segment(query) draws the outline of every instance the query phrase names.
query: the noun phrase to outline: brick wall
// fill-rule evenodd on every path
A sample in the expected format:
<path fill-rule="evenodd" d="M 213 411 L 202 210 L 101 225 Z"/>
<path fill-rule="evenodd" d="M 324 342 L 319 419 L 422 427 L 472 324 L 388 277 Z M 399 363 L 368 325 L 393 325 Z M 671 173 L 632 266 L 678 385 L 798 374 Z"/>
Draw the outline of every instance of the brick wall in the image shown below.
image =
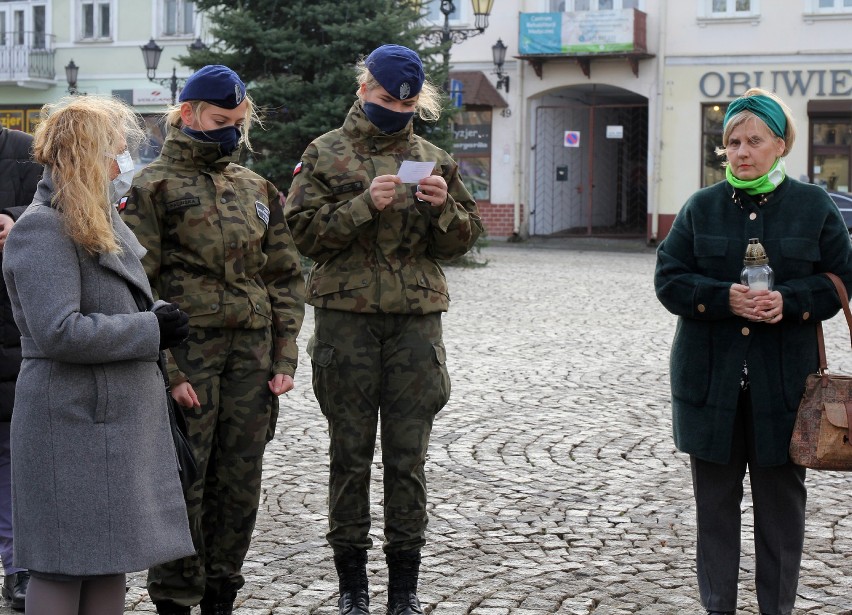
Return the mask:
<path fill-rule="evenodd" d="M 482 221 L 489 238 L 507 238 L 512 236 L 514 227 L 514 205 L 510 203 L 506 204 L 491 203 L 486 201 L 478 201 L 477 203 Z M 524 207 L 521 205 L 521 222 L 523 222 L 524 211 Z"/>

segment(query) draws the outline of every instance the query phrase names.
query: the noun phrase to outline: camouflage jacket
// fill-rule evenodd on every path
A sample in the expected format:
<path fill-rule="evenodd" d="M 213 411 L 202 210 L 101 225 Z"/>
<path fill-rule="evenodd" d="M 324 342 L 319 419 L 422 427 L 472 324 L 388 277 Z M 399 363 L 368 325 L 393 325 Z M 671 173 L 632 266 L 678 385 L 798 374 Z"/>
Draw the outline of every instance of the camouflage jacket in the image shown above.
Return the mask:
<path fill-rule="evenodd" d="M 413 133 L 410 123 L 403 131 L 390 135 L 382 133 L 365 116 L 360 101 L 355 101 L 342 127 L 317 138 L 309 145 L 296 169 L 285 207 L 285 214 L 299 251 L 316 261 L 308 280 L 308 302 L 317 307 L 356 312 L 422 314 L 448 310 L 449 297 L 446 279 L 436 259 L 450 259 L 463 255 L 471 248 L 482 230 L 476 204 L 460 179 L 458 166 L 449 154 Z M 370 181 L 378 175 L 396 174 L 403 160 L 435 161 L 435 172 L 444 177 L 448 186 L 448 196 L 443 208 L 416 201 L 412 183 L 398 186 L 395 201 L 381 212 L 376 209 L 369 194 Z"/>
<path fill-rule="evenodd" d="M 118 204 L 122 217 L 148 251 L 142 261 L 156 298 L 175 302 L 190 315 L 190 325 L 197 327 L 260 329 L 272 324 L 275 337 L 273 373 L 293 375 L 297 364 L 296 340 L 304 314 L 304 286 L 299 256 L 286 223 L 278 191 L 272 184 L 253 172 L 233 162 L 237 156 L 222 157 L 216 143 L 204 143 L 191 139 L 176 127 L 170 126 L 160 157 L 135 176 L 131 190 Z M 186 379 L 180 376 L 172 379 L 173 384 Z"/>

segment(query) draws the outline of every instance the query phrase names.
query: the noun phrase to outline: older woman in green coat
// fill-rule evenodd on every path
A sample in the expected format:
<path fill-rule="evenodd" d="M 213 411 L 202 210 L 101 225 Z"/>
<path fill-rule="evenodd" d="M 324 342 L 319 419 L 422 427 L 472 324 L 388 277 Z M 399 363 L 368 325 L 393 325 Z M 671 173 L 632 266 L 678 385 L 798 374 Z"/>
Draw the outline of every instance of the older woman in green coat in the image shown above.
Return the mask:
<path fill-rule="evenodd" d="M 695 193 L 680 211 L 668 236 L 659 245 L 655 281 L 657 297 L 668 310 L 679 317 L 671 353 L 671 380 L 674 440 L 678 449 L 690 455 L 698 525 L 697 568 L 700 599 L 709 614 L 733 614 L 736 610 L 740 547 L 741 504 L 745 471 L 749 471 L 754 511 L 757 599 L 762 615 L 788 615 L 794 607 L 803 544 L 806 500 L 805 469 L 790 463 L 787 451 L 806 376 L 818 369 L 816 324 L 833 316 L 841 306 L 833 286 L 823 272 L 833 272 L 852 287 L 852 250 L 847 229 L 834 203 L 822 188 L 785 177 L 784 160 L 795 140 L 795 128 L 788 108 L 776 95 L 754 88 L 730 104 L 725 117 L 721 153 L 726 157 L 726 180 Z M 739 283 L 748 239 L 759 238 L 774 272 L 774 287 L 760 290 Z"/>

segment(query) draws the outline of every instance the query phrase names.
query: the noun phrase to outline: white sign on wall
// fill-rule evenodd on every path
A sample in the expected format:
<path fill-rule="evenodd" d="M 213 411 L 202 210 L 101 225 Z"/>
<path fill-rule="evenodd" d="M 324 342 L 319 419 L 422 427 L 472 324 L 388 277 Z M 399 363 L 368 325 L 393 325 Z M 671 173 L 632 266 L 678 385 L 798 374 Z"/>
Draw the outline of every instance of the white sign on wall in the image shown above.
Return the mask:
<path fill-rule="evenodd" d="M 623 139 L 623 126 L 619 125 L 606 125 L 606 139 Z"/>
<path fill-rule="evenodd" d="M 154 87 L 150 88 L 132 89 L 132 97 L 133 105 L 170 105 L 172 101 L 170 90 L 162 87 Z"/>

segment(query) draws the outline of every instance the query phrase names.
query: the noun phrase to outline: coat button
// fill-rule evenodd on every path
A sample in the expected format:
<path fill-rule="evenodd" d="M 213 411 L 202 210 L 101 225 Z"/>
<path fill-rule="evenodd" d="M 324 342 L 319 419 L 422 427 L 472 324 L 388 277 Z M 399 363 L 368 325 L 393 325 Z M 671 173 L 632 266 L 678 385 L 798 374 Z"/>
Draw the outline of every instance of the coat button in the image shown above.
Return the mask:
<path fill-rule="evenodd" d="M 757 213 L 753 212 L 751 213 L 750 213 L 749 217 L 751 220 L 755 220 L 757 217 Z"/>
<path fill-rule="evenodd" d="M 706 309 L 705 305 L 701 304 L 700 303 L 697 307 L 697 309 L 700 313 L 704 313 L 706 310 Z"/>
<path fill-rule="evenodd" d="M 225 202 L 226 204 L 227 200 L 225 197 L 221 197 L 220 200 L 220 202 L 224 204 Z"/>
<path fill-rule="evenodd" d="M 806 312 L 803 313 L 802 318 L 804 320 L 808 320 L 810 316 L 810 313 L 806 311 Z"/>
<path fill-rule="evenodd" d="M 750 331 L 748 327 L 743 327 L 741 332 L 743 336 L 748 336 L 750 333 Z"/>
<path fill-rule="evenodd" d="M 237 243 L 235 242 L 231 242 L 230 244 L 230 248 L 232 249 L 236 249 L 237 247 Z"/>
<path fill-rule="evenodd" d="M 213 311 L 218 311 L 219 307 L 219 305 L 214 303 L 210 305 L 210 309 Z"/>

